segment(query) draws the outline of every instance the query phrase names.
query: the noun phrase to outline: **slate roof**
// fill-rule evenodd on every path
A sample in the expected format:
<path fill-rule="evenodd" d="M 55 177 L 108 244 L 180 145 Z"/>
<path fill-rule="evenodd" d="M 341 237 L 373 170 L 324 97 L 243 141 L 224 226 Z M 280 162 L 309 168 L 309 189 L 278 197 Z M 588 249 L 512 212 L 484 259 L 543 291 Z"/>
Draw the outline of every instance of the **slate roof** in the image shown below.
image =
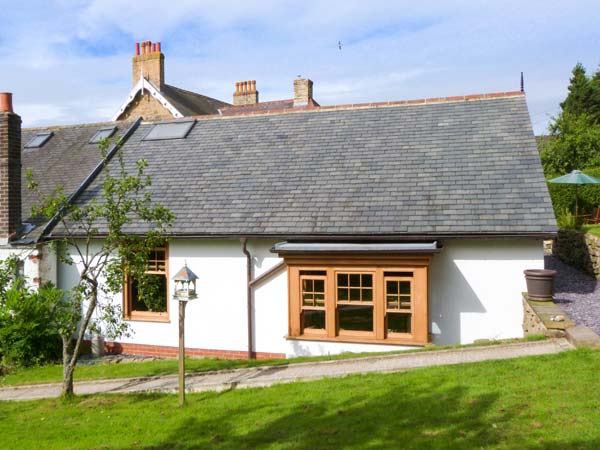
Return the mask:
<path fill-rule="evenodd" d="M 209 114 L 218 114 L 220 108 L 230 106 L 228 103 L 206 96 L 169 85 L 164 85 L 161 93 L 179 112 L 185 116 Z"/>
<path fill-rule="evenodd" d="M 269 101 L 248 105 L 231 105 L 223 107 L 219 109 L 219 114 L 227 116 L 261 112 L 263 113 L 280 112 L 294 108 L 294 99 L 287 99 L 285 100 Z M 307 109 L 316 106 L 320 106 L 314 99 L 310 99 L 309 104 L 303 107 Z"/>
<path fill-rule="evenodd" d="M 116 126 L 117 130 L 111 139 L 115 140 L 130 126 L 130 122 L 110 122 L 79 125 L 22 129 L 22 215 L 23 221 L 35 223 L 42 226 L 45 220 L 31 220 L 31 210 L 33 205 L 40 202 L 34 192 L 28 189 L 25 175 L 28 169 L 32 169 L 34 178 L 43 194 L 48 196 L 59 186 L 63 187 L 65 193 L 70 194 L 75 191 L 101 160 L 101 154 L 97 144 L 89 144 L 90 140 L 99 129 L 106 126 Z M 41 148 L 23 148 L 39 131 L 53 131 L 53 135 Z M 34 235 L 41 230 L 39 228 L 29 235 Z"/>
<path fill-rule="evenodd" d="M 557 229 L 537 150 L 524 95 L 516 93 L 344 107 L 320 108 L 289 113 L 200 118 L 185 140 L 142 141 L 153 123 L 142 124 L 123 146 L 124 160 L 130 168 L 142 156 L 150 163 L 147 172 L 152 178 L 152 197 L 174 211 L 177 218 L 171 231 L 174 235 L 211 236 L 344 237 L 393 237 L 400 238 L 484 235 L 552 235 Z M 97 195 L 102 174 L 82 196 L 80 201 L 87 201 Z M 133 224 L 128 232 L 143 232 L 141 224 Z"/>

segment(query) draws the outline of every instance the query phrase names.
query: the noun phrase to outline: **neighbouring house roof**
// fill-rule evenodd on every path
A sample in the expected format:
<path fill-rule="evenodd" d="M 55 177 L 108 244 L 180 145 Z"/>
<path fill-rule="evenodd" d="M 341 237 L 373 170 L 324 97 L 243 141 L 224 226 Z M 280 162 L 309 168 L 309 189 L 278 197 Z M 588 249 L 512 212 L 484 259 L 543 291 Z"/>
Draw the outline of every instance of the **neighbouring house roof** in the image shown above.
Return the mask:
<path fill-rule="evenodd" d="M 147 141 L 142 139 L 155 124 L 143 123 L 123 145 L 124 162 L 129 165 L 141 157 L 149 162 L 147 173 L 152 177 L 152 196 L 174 212 L 176 219 L 170 232 L 180 236 L 218 236 L 353 237 L 406 237 L 551 235 L 556 232 L 556 224 L 538 154 L 524 95 L 519 92 L 372 104 L 314 108 L 273 114 L 255 113 L 234 117 L 201 116 L 185 139 Z M 98 195 L 95 187 L 103 180 L 101 175 L 78 200 L 85 203 Z M 144 232 L 141 224 L 133 223 L 127 232 Z"/>
<path fill-rule="evenodd" d="M 139 80 L 130 92 L 127 98 L 112 119 L 114 121 L 118 121 L 126 110 L 135 100 L 139 96 L 146 91 L 153 97 L 176 118 L 181 118 L 187 116 L 210 114 L 219 114 L 219 108 L 230 106 L 228 103 L 206 96 L 165 84 L 161 90 L 152 82 L 142 77 Z"/>
<path fill-rule="evenodd" d="M 238 115 L 252 113 L 268 113 L 283 112 L 283 111 L 299 107 L 294 105 L 294 99 L 286 99 L 288 100 L 267 101 L 249 105 L 232 105 L 221 107 L 219 110 L 219 114 L 227 116 Z M 312 107 L 319 107 L 320 105 L 312 99 L 310 99 L 309 104 L 301 107 L 305 109 Z"/>
<path fill-rule="evenodd" d="M 28 189 L 25 175 L 28 170 L 32 170 L 34 179 L 38 184 L 43 195 L 50 195 L 57 187 L 61 186 L 67 195 L 72 194 L 100 162 L 102 158 L 98 145 L 89 142 L 99 129 L 110 126 L 117 128 L 110 139 L 115 142 L 132 123 L 123 121 L 119 123 L 107 122 L 68 126 L 22 129 L 22 182 L 21 193 L 23 222 L 33 223 L 39 226 L 28 234 L 30 238 L 38 236 L 41 231 L 41 225 L 47 221 L 43 218 L 32 219 L 31 214 L 32 206 L 40 201 L 32 190 Z M 52 131 L 52 137 L 39 148 L 24 148 L 27 144 L 37 133 Z"/>

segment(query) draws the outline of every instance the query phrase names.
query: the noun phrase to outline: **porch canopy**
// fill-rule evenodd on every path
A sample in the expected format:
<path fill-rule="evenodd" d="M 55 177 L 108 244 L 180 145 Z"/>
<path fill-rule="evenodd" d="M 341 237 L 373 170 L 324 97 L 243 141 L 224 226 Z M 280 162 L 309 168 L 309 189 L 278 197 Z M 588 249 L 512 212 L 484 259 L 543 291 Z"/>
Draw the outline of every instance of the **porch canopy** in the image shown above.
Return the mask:
<path fill-rule="evenodd" d="M 441 251 L 441 247 L 437 241 L 429 242 L 401 243 L 328 243 L 302 242 L 289 242 L 285 241 L 276 244 L 272 247 L 271 252 L 281 255 L 304 253 L 318 253 L 329 254 L 333 253 L 344 254 L 365 254 L 374 253 L 397 254 L 436 253 Z"/>

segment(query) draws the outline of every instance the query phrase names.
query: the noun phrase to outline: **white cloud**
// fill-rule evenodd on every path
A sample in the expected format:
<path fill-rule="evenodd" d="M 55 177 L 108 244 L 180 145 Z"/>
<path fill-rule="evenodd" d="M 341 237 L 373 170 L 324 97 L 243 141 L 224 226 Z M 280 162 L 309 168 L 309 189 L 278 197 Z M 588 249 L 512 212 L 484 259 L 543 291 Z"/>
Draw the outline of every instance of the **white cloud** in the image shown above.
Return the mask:
<path fill-rule="evenodd" d="M 491 1 L 478 3 L 470 1 L 339 1 L 202 1 L 114 0 L 31 2 L 22 5 L 11 0 L 0 0 L 4 23 L 0 31 L 0 89 L 13 91 L 25 125 L 106 120 L 118 108 L 130 89 L 130 60 L 136 40 L 162 40 L 167 59 L 166 76 L 169 83 L 229 101 L 235 81 L 257 78 L 262 100 L 291 97 L 292 79 L 299 73 L 315 80 L 315 95 L 322 104 L 377 101 L 511 90 L 517 89 L 520 70 L 525 72 L 530 111 L 537 132 L 544 131 L 547 114 L 553 114 L 565 91 L 570 70 L 578 60 L 594 71 L 600 61 L 597 51 L 600 33 L 596 23 L 600 5 L 590 1 L 561 2 L 557 1 Z M 344 45 L 341 51 L 336 48 L 339 39 Z"/>

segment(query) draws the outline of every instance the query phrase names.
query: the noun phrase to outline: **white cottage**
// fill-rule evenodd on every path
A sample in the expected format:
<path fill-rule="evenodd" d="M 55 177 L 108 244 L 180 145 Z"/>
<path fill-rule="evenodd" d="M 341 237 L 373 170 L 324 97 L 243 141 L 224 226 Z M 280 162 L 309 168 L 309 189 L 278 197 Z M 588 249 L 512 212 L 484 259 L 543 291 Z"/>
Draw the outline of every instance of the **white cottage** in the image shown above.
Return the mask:
<path fill-rule="evenodd" d="M 132 123 L 122 148 L 125 163 L 131 165 L 140 158 L 148 160 L 153 196 L 177 215 L 168 244 L 153 251 L 147 271 L 163 281 L 163 292 L 151 307 L 137 296 L 135 280 L 128 280 L 114 302 L 122 306 L 134 334 L 108 346 L 113 351 L 169 356 L 177 353 L 178 324 L 171 277 L 186 264 L 197 276 L 198 299 L 187 306 L 186 344 L 189 355 L 260 358 L 394 350 L 426 345 L 469 343 L 476 340 L 522 337 L 524 269 L 543 268 L 543 239 L 555 236 L 556 226 L 536 147 L 523 91 L 399 102 L 321 107 L 316 104 L 278 110 L 250 110 L 244 114 L 195 116 L 172 121 Z M 67 288 L 77 279 L 76 267 L 58 265 L 58 286 Z M 92 200 L 105 173 L 101 171 L 79 195 L 79 203 Z M 60 235 L 60 229 L 47 231 L 46 240 Z M 136 223 L 127 232 L 144 232 Z"/>

